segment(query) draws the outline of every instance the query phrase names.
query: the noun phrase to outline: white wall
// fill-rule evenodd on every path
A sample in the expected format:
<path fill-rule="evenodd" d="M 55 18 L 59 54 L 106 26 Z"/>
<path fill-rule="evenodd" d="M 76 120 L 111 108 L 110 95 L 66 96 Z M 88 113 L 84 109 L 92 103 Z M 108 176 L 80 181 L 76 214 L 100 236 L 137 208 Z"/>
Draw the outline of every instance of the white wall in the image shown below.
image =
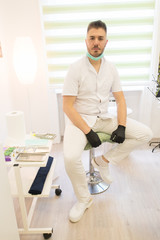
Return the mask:
<path fill-rule="evenodd" d="M 0 58 L 0 139 L 3 143 L 6 134 L 5 123 L 5 113 L 11 109 L 11 101 L 9 91 L 9 84 L 7 71 L 6 66 L 6 58 L 4 57 L 2 58 Z M 1 30 L 1 25 L 0 27 Z M 1 24 L 1 20 L 0 23 Z M 2 44 L 2 41 L 1 42 Z M 3 49 L 4 51 L 4 48 Z"/>
<path fill-rule="evenodd" d="M 0 41 L 2 48 L 2 50 L 3 58 L 0 58 L 0 141 L 3 142 L 6 133 L 5 124 L 5 116 L 4 118 L 5 112 L 6 112 L 10 110 L 11 106 L 10 92 L 8 71 L 7 68 L 7 59 L 5 53 L 7 50 L 4 43 L 5 42 L 4 38 L 5 34 L 5 28 L 4 24 L 3 19 L 5 12 L 4 12 L 2 7 L 1 6 L 3 5 L 2 0 L 0 0 Z"/>
<path fill-rule="evenodd" d="M 24 111 L 27 132 L 31 131 L 30 130 L 30 122 L 32 122 L 32 130 L 40 132 L 54 132 L 54 122 L 56 118 L 51 121 L 49 105 L 48 85 L 47 76 L 47 68 L 45 56 L 43 35 L 42 30 L 40 15 L 39 2 L 38 0 L 16 0 L 12 1 L 8 0 L 0 0 L 0 39 L 2 47 L 4 57 L 0 59 L 0 85 L 2 94 L 0 94 L 0 100 L 2 108 L 0 119 L 3 125 L 1 133 L 6 134 L 5 123 L 4 118 L 5 113 L 12 110 L 17 110 Z M 32 39 L 35 46 L 38 60 L 38 69 L 35 80 L 34 84 L 27 87 L 19 82 L 15 73 L 12 60 L 13 54 L 13 50 L 14 42 L 17 36 L 30 36 Z M 27 95 L 29 91 L 29 95 L 31 104 L 31 117 L 29 114 L 28 95 Z"/>

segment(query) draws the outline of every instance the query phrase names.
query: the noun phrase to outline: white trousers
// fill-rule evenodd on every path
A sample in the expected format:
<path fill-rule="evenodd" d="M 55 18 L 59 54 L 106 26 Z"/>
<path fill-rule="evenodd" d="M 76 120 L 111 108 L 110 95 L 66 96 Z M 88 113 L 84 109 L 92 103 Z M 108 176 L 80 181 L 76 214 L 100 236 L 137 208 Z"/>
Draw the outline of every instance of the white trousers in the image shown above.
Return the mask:
<path fill-rule="evenodd" d="M 87 139 L 84 133 L 78 128 L 69 122 L 65 129 L 63 146 L 65 167 L 67 173 L 71 181 L 76 197 L 79 202 L 84 202 L 88 201 L 90 197 L 90 193 L 89 193 L 85 170 L 81 160 L 81 156 L 87 142 Z M 128 156 L 131 151 L 138 146 L 142 144 L 146 143 L 151 140 L 152 136 L 152 131 L 145 125 L 132 119 L 127 118 L 127 122 L 125 134 L 125 141 L 121 144 L 114 144 L 114 148 L 113 148 L 104 154 L 105 158 L 111 163 L 116 164 L 123 159 Z M 104 132 L 110 134 L 117 128 L 117 118 L 104 119 L 98 118 L 95 124 L 92 128 L 95 132 Z"/>

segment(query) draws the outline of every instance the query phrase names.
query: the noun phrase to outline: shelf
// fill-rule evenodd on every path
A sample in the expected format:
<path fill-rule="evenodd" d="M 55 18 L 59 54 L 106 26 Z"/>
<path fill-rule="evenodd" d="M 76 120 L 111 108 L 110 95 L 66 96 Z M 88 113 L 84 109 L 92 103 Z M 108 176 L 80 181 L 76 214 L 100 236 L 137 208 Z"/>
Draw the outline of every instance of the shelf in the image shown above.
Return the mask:
<path fill-rule="evenodd" d="M 45 146 L 43 147 L 48 147 L 48 153 L 46 153 L 46 159 L 43 161 L 36 162 L 34 161 L 16 161 L 15 156 L 16 154 L 13 152 L 11 156 L 11 161 L 6 162 L 7 166 L 13 166 L 14 164 L 18 164 L 23 167 L 42 167 L 46 166 L 46 163 L 48 159 L 49 155 L 49 153 L 51 150 L 53 142 L 52 140 L 48 140 L 48 142 L 47 146 L 43 145 Z M 29 139 L 33 139 L 33 140 L 37 138 L 33 137 Z M 38 146 L 41 147 L 43 146 Z"/>
<path fill-rule="evenodd" d="M 52 184 L 54 171 L 56 163 L 56 160 L 54 159 L 51 166 L 50 170 L 48 173 L 43 189 L 42 193 L 38 195 L 32 195 L 28 193 L 28 192 L 39 169 L 39 164 L 37 167 L 27 168 L 20 167 L 21 180 L 22 180 L 23 191 L 24 197 L 48 197 L 50 193 L 51 187 Z M 14 197 L 16 197 L 18 196 L 18 192 L 16 182 L 15 176 L 14 167 L 11 167 L 8 172 L 9 180 L 11 187 L 11 192 Z M 35 163 L 32 164 L 34 165 L 26 165 L 29 166 L 34 166 Z"/>
<path fill-rule="evenodd" d="M 44 155 L 46 156 L 45 157 L 44 161 L 38 161 L 40 162 L 32 161 L 27 161 L 29 162 L 25 161 L 17 161 L 13 158 L 11 162 L 12 165 L 17 164 L 21 167 L 42 167 L 46 166 L 49 155 L 49 153 L 48 153 Z"/>

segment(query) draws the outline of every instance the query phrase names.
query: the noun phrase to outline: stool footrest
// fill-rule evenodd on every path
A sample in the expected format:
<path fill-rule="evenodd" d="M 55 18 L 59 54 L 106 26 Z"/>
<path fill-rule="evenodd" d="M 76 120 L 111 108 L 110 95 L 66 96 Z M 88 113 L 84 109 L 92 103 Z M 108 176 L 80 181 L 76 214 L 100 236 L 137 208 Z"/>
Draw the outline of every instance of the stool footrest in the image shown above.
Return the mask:
<path fill-rule="evenodd" d="M 88 185 L 89 190 L 92 195 L 101 193 L 105 191 L 109 188 L 110 185 L 105 183 L 102 179 L 99 172 L 97 171 L 92 172 L 94 173 L 87 172 L 86 174 Z"/>
<path fill-rule="evenodd" d="M 86 174 L 88 182 L 88 183 L 93 184 L 97 184 L 103 181 L 98 171 L 94 171 L 94 173 L 87 172 Z"/>

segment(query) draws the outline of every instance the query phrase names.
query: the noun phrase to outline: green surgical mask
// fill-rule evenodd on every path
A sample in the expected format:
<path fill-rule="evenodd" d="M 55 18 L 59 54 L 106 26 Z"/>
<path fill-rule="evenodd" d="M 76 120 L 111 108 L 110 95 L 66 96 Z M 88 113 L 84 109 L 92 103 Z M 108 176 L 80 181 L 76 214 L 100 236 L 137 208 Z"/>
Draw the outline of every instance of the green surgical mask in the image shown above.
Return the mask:
<path fill-rule="evenodd" d="M 93 60 L 97 61 L 103 57 L 104 56 L 103 52 L 100 56 L 96 57 L 94 57 L 87 52 L 87 57 L 88 57 Z"/>

